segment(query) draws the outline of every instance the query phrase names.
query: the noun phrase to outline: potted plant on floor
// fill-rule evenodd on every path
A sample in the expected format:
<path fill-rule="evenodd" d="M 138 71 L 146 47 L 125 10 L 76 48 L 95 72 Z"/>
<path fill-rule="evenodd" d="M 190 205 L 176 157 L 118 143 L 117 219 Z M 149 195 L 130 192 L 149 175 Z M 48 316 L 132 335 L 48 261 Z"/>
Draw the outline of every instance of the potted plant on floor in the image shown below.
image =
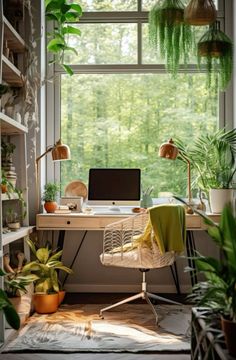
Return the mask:
<path fill-rule="evenodd" d="M 59 185 L 55 183 L 50 183 L 50 182 L 44 185 L 44 191 L 42 199 L 45 202 L 44 205 L 45 210 L 49 213 L 53 213 L 57 208 L 58 206 L 56 200 L 58 194 L 60 189 Z"/>
<path fill-rule="evenodd" d="M 11 302 L 10 302 L 6 293 L 4 290 L 0 289 L 0 310 L 3 311 L 6 318 L 6 319 L 11 327 L 17 330 L 20 328 L 20 318 Z M 0 276 L 5 276 L 5 273 L 0 268 Z"/>
<path fill-rule="evenodd" d="M 186 147 L 181 143 L 178 142 L 178 146 L 191 163 L 194 172 L 196 176 L 195 181 L 197 185 L 202 191 L 206 193 L 209 199 L 212 213 L 221 213 L 226 203 L 232 203 L 234 190 L 232 187 L 233 183 L 233 178 L 236 171 L 236 128 L 225 132 L 225 129 L 221 129 L 211 134 L 205 134 L 200 138 L 196 139 L 191 148 Z"/>
<path fill-rule="evenodd" d="M 35 293 L 33 297 L 33 301 L 35 308 L 36 312 L 41 313 L 52 313 L 58 310 L 59 303 L 59 290 L 58 270 L 64 271 L 70 274 L 72 270 L 65 266 L 63 264 L 61 261 L 62 251 L 54 252 L 48 248 L 44 247 L 36 249 L 34 244 L 29 238 L 27 241 L 36 259 L 33 261 L 25 265 L 22 271 L 28 273 L 35 274 L 38 278 L 35 282 Z"/>
<path fill-rule="evenodd" d="M 236 335 L 236 217 L 234 216 L 232 207 L 226 205 L 223 210 L 219 224 L 215 223 L 203 213 L 193 209 L 198 215 L 202 216 L 208 227 L 208 233 L 220 250 L 220 257 L 219 259 L 202 255 L 198 252 L 193 259 L 195 261 L 198 272 L 203 273 L 206 279 L 194 285 L 192 293 L 189 297 L 194 303 L 209 309 L 213 312 L 221 315 L 221 319 L 222 329 L 224 332 L 227 346 L 230 354 L 236 356 L 236 345 L 235 341 Z M 176 197 L 175 198 L 185 203 L 183 200 Z"/>

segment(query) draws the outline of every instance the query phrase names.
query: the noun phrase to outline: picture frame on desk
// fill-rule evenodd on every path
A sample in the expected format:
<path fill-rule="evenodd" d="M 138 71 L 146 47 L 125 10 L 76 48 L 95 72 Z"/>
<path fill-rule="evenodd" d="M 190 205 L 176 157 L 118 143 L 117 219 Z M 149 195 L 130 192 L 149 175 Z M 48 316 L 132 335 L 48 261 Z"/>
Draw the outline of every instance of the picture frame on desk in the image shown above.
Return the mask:
<path fill-rule="evenodd" d="M 81 213 L 82 211 L 83 201 L 83 197 L 79 196 L 72 196 L 68 197 L 61 197 L 60 202 L 61 205 L 67 205 L 69 209 L 73 212 Z"/>

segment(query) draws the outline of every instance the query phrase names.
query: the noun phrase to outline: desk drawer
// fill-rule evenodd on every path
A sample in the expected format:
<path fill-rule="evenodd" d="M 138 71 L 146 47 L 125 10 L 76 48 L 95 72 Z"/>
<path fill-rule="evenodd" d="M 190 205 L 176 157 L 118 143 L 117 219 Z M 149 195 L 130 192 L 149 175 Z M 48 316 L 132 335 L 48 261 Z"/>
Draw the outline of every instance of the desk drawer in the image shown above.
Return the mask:
<path fill-rule="evenodd" d="M 186 225 L 187 229 L 201 229 L 201 226 L 202 222 L 200 216 L 194 215 L 187 215 L 186 218 Z"/>
<path fill-rule="evenodd" d="M 44 228 L 51 229 L 49 228 L 56 229 L 79 228 L 81 227 L 81 223 L 83 223 L 83 225 L 86 225 L 84 220 L 87 220 L 85 219 L 81 220 L 80 218 L 76 218 L 71 216 L 67 216 L 63 215 L 65 216 L 48 216 L 38 217 L 37 220 L 37 228 Z"/>

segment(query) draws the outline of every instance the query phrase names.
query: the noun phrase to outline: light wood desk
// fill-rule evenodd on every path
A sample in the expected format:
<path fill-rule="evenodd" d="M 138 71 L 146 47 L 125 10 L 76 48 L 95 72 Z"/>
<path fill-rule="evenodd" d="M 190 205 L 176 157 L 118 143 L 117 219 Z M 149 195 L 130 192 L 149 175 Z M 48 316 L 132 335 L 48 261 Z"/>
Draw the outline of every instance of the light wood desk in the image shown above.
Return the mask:
<path fill-rule="evenodd" d="M 93 230 L 99 230 L 103 231 L 107 225 L 134 215 L 100 215 L 102 214 L 96 215 L 79 213 L 61 214 L 52 214 L 45 213 L 41 214 L 38 214 L 36 220 L 36 226 L 37 230 L 59 230 L 59 234 L 57 247 L 63 250 L 64 243 L 65 231 L 70 230 L 84 230 L 84 234 L 73 259 L 70 266 L 72 268 L 80 250 L 88 231 Z M 189 267 L 195 269 L 195 271 L 190 272 L 191 282 L 192 286 L 197 283 L 197 276 L 195 262 L 191 259 L 195 254 L 196 246 L 194 236 L 194 231 L 205 230 L 207 228 L 202 217 L 196 214 L 186 215 L 186 226 L 187 230 L 186 249 Z M 174 262 L 174 268 L 171 267 L 172 274 L 178 294 L 180 291 L 177 268 Z M 215 214 L 209 214 L 209 217 L 215 222 L 219 222 L 220 216 Z"/>
<path fill-rule="evenodd" d="M 60 214 L 52 214 L 44 213 L 42 214 L 38 214 L 36 218 L 36 224 L 37 230 L 104 230 L 105 226 L 112 223 L 126 218 L 129 216 L 136 216 L 134 215 L 117 215 L 119 214 L 111 215 L 89 215 L 80 213 Z M 191 215 L 186 215 L 186 224 L 187 230 L 205 230 L 206 226 L 203 219 L 199 216 L 195 214 Z M 209 214 L 209 216 L 214 222 L 219 222 L 220 216 L 215 214 Z"/>

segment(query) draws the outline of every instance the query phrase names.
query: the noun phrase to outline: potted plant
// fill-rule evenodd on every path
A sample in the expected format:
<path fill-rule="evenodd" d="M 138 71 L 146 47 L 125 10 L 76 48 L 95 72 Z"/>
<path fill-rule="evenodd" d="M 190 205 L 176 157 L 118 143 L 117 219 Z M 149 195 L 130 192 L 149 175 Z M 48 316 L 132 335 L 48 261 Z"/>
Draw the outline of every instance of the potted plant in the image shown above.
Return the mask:
<path fill-rule="evenodd" d="M 55 183 L 50 183 L 45 184 L 44 189 L 42 200 L 45 201 L 44 206 L 45 210 L 49 213 L 52 213 L 58 208 L 56 200 L 58 193 L 60 189 L 59 185 Z"/>
<path fill-rule="evenodd" d="M 236 335 L 236 219 L 233 213 L 233 209 L 228 205 L 226 205 L 223 210 L 219 224 L 214 223 L 212 220 L 205 215 L 195 210 L 193 210 L 203 217 L 208 227 L 208 233 L 219 248 L 221 255 L 220 259 L 204 256 L 198 253 L 194 258 L 198 271 L 205 275 L 205 281 L 198 282 L 193 288 L 193 292 L 189 298 L 200 306 L 204 306 L 221 315 L 221 319 L 222 329 L 224 332 L 227 346 L 230 354 L 236 356 L 236 345 L 235 341 Z"/>
<path fill-rule="evenodd" d="M 73 75 L 73 71 L 71 67 L 67 63 L 66 65 L 65 54 L 67 52 L 74 52 L 77 56 L 77 52 L 75 48 L 69 44 L 69 35 L 80 36 L 81 34 L 80 30 L 76 27 L 69 23 L 74 23 L 79 20 L 82 14 L 82 10 L 80 5 L 66 0 L 45 0 L 45 12 L 46 20 L 54 22 L 53 30 L 48 32 L 47 35 L 49 39 L 47 46 L 47 50 L 54 55 L 54 60 L 50 61 L 51 64 L 56 63 L 60 65 L 69 75 Z"/>
<path fill-rule="evenodd" d="M 196 177 L 195 181 L 197 185 L 202 191 L 206 193 L 209 199 L 212 213 L 221 213 L 225 204 L 233 201 L 233 194 L 234 190 L 232 189 L 233 179 L 236 169 L 236 128 L 225 132 L 225 129 L 221 129 L 212 134 L 207 134 L 195 140 L 191 148 L 185 146 L 180 142 L 178 142 L 178 146 L 184 154 L 189 160 Z"/>
<path fill-rule="evenodd" d="M 41 313 L 51 313 L 57 311 L 59 303 L 59 290 L 60 292 L 58 277 L 58 270 L 64 271 L 68 273 L 72 273 L 72 270 L 65 266 L 63 264 L 60 259 L 62 255 L 62 251 L 54 252 L 46 247 L 44 247 L 37 249 L 32 241 L 29 238 L 27 241 L 36 259 L 33 261 L 25 265 L 22 271 L 28 273 L 35 274 L 38 278 L 35 282 L 35 293 L 33 297 L 33 301 L 35 308 L 36 312 Z"/>
<path fill-rule="evenodd" d="M 0 289 L 0 310 L 2 310 L 4 312 L 6 319 L 11 327 L 17 330 L 20 328 L 20 318 L 11 302 L 10 302 L 6 293 L 4 290 Z M 5 276 L 5 273 L 0 268 L 0 276 Z"/>
<path fill-rule="evenodd" d="M 9 208 L 7 211 L 6 217 L 6 221 L 8 228 L 12 231 L 17 231 L 21 226 L 20 220 L 18 215 L 17 212 L 15 212 L 13 208 Z"/>
<path fill-rule="evenodd" d="M 209 29 L 201 38 L 198 43 L 198 63 L 200 67 L 202 62 L 203 62 L 206 67 L 207 71 L 207 81 L 209 88 L 213 82 L 213 86 L 216 85 L 222 90 L 225 90 L 231 78 L 233 70 L 233 44 L 231 40 L 225 33 L 220 30 L 220 24 L 217 20 L 213 25 L 210 25 Z"/>
<path fill-rule="evenodd" d="M 180 60 L 186 65 L 189 58 L 189 54 L 193 49 L 194 42 L 195 44 L 193 33 L 190 26 L 184 23 L 184 6 L 181 0 L 161 0 L 156 2 L 156 3 L 150 11 L 149 16 L 149 39 L 152 47 L 160 52 L 160 57 L 166 60 L 166 67 L 169 72 L 175 75 L 178 71 Z"/>

